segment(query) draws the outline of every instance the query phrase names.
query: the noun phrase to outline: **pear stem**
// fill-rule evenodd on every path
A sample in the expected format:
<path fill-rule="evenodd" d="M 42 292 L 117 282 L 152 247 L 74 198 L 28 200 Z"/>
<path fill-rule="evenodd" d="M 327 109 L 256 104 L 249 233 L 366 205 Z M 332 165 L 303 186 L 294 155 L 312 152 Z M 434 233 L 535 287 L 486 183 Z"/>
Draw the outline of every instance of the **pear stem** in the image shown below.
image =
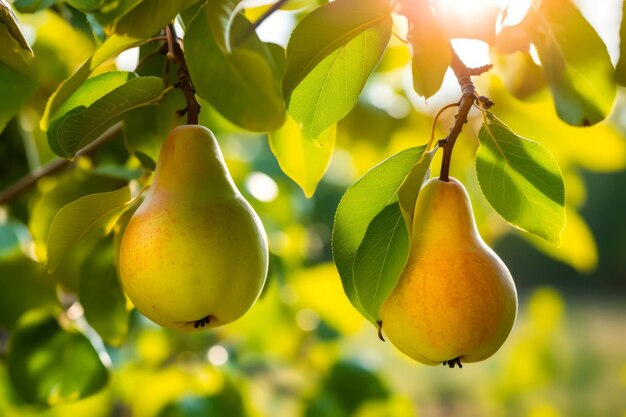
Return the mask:
<path fill-rule="evenodd" d="M 452 55 L 451 65 L 462 91 L 462 97 L 459 103 L 459 109 L 455 117 L 454 123 L 447 137 L 439 141 L 439 145 L 443 148 L 443 155 L 439 180 L 449 182 L 449 172 L 453 148 L 458 137 L 468 119 L 468 115 L 472 107 L 478 99 L 475 87 L 471 79 L 472 75 L 479 75 L 491 69 L 491 65 L 487 65 L 476 68 L 468 68 L 460 59 L 450 44 Z"/>
<path fill-rule="evenodd" d="M 178 68 L 177 72 L 178 80 L 175 86 L 182 91 L 186 99 L 187 107 L 178 113 L 182 116 L 185 113 L 187 113 L 187 124 L 194 125 L 198 124 L 199 115 L 201 106 L 196 99 L 195 92 L 188 70 L 182 46 L 179 39 L 177 38 L 173 24 L 170 23 L 165 29 L 168 48 L 167 58 L 177 64 Z"/>

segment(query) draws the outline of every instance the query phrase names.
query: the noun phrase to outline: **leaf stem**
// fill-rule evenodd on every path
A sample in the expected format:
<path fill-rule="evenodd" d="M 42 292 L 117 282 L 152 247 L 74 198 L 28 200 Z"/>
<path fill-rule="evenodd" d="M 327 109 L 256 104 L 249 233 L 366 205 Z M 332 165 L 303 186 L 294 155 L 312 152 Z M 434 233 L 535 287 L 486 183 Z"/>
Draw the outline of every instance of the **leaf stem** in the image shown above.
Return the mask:
<path fill-rule="evenodd" d="M 436 126 L 438 119 L 443 112 L 448 109 L 454 107 L 458 107 L 460 104 L 460 100 L 459 102 L 451 103 L 448 104 L 439 109 L 435 115 L 431 126 L 431 134 L 429 140 L 429 141 L 426 147 L 425 152 L 428 152 L 432 147 L 433 142 L 434 144 Z"/>
<path fill-rule="evenodd" d="M 178 80 L 175 86 L 182 91 L 186 99 L 187 107 L 180 112 L 181 114 L 187 113 L 187 124 L 198 124 L 198 119 L 201 107 L 195 97 L 195 91 L 188 70 L 182 46 L 176 35 L 174 27 L 170 22 L 166 28 L 166 34 L 168 49 L 167 55 L 168 59 L 175 62 L 178 67 L 177 72 Z"/>

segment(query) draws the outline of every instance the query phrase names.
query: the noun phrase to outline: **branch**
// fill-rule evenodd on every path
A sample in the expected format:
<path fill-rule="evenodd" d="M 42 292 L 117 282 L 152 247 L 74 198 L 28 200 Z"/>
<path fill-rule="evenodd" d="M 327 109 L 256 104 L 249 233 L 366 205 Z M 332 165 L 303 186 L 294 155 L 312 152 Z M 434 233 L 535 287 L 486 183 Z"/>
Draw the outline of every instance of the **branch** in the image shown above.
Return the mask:
<path fill-rule="evenodd" d="M 235 43 L 235 46 L 239 45 L 255 32 L 258 27 L 268 18 L 275 12 L 285 5 L 289 0 L 279 0 L 275 3 L 247 29 Z"/>
<path fill-rule="evenodd" d="M 51 175 L 60 171 L 73 164 L 72 160 L 58 158 L 31 172 L 18 180 L 0 192 L 0 205 L 4 205 L 19 196 L 37 183 L 39 179 Z M 123 131 L 123 124 L 120 122 L 110 128 L 88 146 L 76 153 L 75 160 L 82 156 L 88 156 L 93 154 L 103 145 L 115 137 Z"/>
<path fill-rule="evenodd" d="M 200 111 L 200 105 L 195 97 L 195 90 L 190 78 L 183 50 L 180 42 L 176 36 L 173 24 L 169 24 L 166 28 L 166 34 L 168 49 L 167 57 L 178 65 L 177 75 L 179 81 L 174 85 L 182 91 L 186 99 L 187 107 L 179 113 L 181 115 L 187 112 L 187 124 L 198 124 L 198 118 Z"/>
<path fill-rule="evenodd" d="M 476 73 L 481 73 L 489 69 L 490 66 L 479 67 L 478 69 L 470 69 L 462 62 L 451 45 L 452 55 L 452 59 L 451 66 L 456 76 L 462 91 L 462 97 L 459 105 L 459 109 L 455 117 L 455 121 L 447 137 L 439 142 L 444 151 L 443 155 L 440 175 L 439 180 L 449 182 L 449 170 L 453 147 L 467 120 L 469 112 L 477 99 L 475 87 L 470 77 Z"/>

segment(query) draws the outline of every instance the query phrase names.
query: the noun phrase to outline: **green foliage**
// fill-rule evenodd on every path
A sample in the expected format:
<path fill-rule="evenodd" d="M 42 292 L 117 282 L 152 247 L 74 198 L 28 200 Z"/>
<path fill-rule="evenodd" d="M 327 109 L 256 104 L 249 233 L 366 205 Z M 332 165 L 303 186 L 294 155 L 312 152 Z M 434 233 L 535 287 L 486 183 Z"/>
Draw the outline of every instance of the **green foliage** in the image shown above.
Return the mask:
<path fill-rule="evenodd" d="M 241 0 L 217 0 L 206 3 L 206 17 L 208 25 L 212 32 L 214 40 L 223 53 L 230 53 L 232 49 L 230 44 L 231 40 L 231 26 L 235 17 L 237 16 L 236 9 Z M 237 41 L 240 39 L 234 39 Z"/>
<path fill-rule="evenodd" d="M 583 17 L 570 0 L 547 0 L 541 2 L 541 6 L 526 18 L 532 20 L 532 38 L 543 66 L 545 76 L 552 91 L 559 116 L 566 122 L 576 126 L 590 126 L 604 119 L 611 109 L 616 93 L 616 87 L 613 76 L 614 70 L 606 47 L 591 25 Z"/>
<path fill-rule="evenodd" d="M 49 97 L 41 122 L 41 126 L 42 130 L 47 130 L 51 116 L 55 115 L 59 109 L 81 86 L 86 81 L 93 71 L 105 62 L 125 50 L 135 46 L 142 42 L 142 39 L 123 36 L 113 35 L 102 43 L 94 53 L 73 75 L 61 83 L 53 94 Z"/>
<path fill-rule="evenodd" d="M 430 177 L 430 165 L 438 149 L 438 145 L 429 151 L 424 152 L 417 163 L 413 166 L 398 190 L 398 200 L 401 211 L 409 231 L 412 231 L 414 210 L 418 194 L 421 187 Z"/>
<path fill-rule="evenodd" d="M 37 258 L 44 262 L 47 258 L 46 249 L 49 243 L 49 234 L 52 223 L 58 212 L 65 206 L 79 199 L 86 194 L 110 192 L 124 186 L 121 181 L 94 174 L 88 171 L 76 170 L 59 176 L 46 185 L 45 189 L 33 198 L 31 205 L 28 227 L 32 236 Z M 50 277 L 53 281 L 61 283 L 64 288 L 76 292 L 78 288 L 80 266 L 95 243 L 92 236 L 88 234 L 74 250 L 64 254 L 65 258 L 60 264 L 56 272 Z M 101 237 L 94 234 L 96 240 Z"/>
<path fill-rule="evenodd" d="M 276 0 L 65 0 L 0 0 L 0 162 L 3 188 L 29 172 L 34 176 L 60 164 L 31 188 L 0 202 L 0 415 L 9 417 L 72 416 L 104 417 L 118 413 L 149 417 L 210 415 L 379 416 L 405 417 L 433 413 L 555 415 L 616 415 L 623 413 L 613 364 L 622 364 L 620 311 L 603 311 L 595 319 L 578 310 L 565 339 L 563 299 L 549 291 L 529 292 L 534 282 L 563 282 L 576 271 L 595 273 L 594 290 L 609 282 L 612 295 L 618 298 L 623 268 L 619 255 L 626 249 L 617 202 L 623 176 L 607 176 L 626 167 L 623 109 L 617 84 L 626 85 L 626 19 L 621 20 L 619 61 L 613 69 L 606 47 L 616 44 L 617 20 L 598 36 L 580 2 L 562 0 L 535 1 L 521 22 L 511 27 L 496 1 L 458 3 L 423 0 L 290 0 L 255 32 L 253 27 Z M 271 251 L 270 277 L 261 300 L 245 317 L 216 331 L 193 336 L 158 330 L 131 309 L 117 278 L 117 250 L 133 206 L 130 192 L 148 186 L 164 139 L 173 127 L 185 123 L 186 96 L 177 88 L 186 76 L 168 54 L 162 28 L 175 22 L 199 103 L 201 122 L 215 132 L 235 182 L 260 215 L 266 229 Z M 458 64 L 448 44 L 459 37 L 486 41 L 494 70 L 473 79 L 480 91 L 496 103 L 479 133 L 480 112 L 472 111 L 455 146 L 450 173 L 466 185 L 482 236 L 506 261 L 522 290 L 522 323 L 488 367 L 471 367 L 471 378 L 448 378 L 438 369 L 411 366 L 376 338 L 361 316 L 376 324 L 380 308 L 403 270 L 413 229 L 413 209 L 421 186 L 438 164 L 437 148 L 424 152 L 436 105 L 460 98 L 458 86 L 441 83 L 449 66 Z M 132 72 L 116 71 L 116 57 L 138 46 L 140 65 Z M 60 161 L 74 156 L 121 120 L 125 131 L 97 143 L 75 161 Z M 445 138 L 453 121 L 452 110 L 439 118 L 432 137 Z M 595 338 L 584 332 L 601 320 L 605 335 Z M 590 292 L 589 282 L 571 279 L 568 284 Z M 425 103 L 406 85 L 410 69 L 416 94 L 431 98 Z M 290 37 L 277 27 L 283 21 L 295 25 Z M 279 45 L 265 41 L 268 34 L 284 36 Z M 482 3 L 484 8 L 472 14 L 463 7 Z M 503 236 L 518 228 L 523 239 Z M 569 265 L 564 268 L 541 254 Z M 591 387 L 603 387 L 597 397 Z"/>
<path fill-rule="evenodd" d="M 192 417 L 221 416 L 244 417 L 248 415 L 246 411 L 240 393 L 232 386 L 228 383 L 222 391 L 214 395 L 203 397 L 190 396 L 184 397 L 166 407 L 159 413 L 158 417 Z"/>
<path fill-rule="evenodd" d="M 74 97 L 79 96 L 76 100 L 77 106 L 63 114 L 54 116 L 48 129 L 48 141 L 51 149 L 60 156 L 71 158 L 81 149 L 88 145 L 116 123 L 123 119 L 125 113 L 136 108 L 153 104 L 161 100 L 163 92 L 162 80 L 157 77 L 138 77 L 133 78 L 102 95 L 98 94 L 98 99 L 92 102 L 94 90 L 89 89 L 86 98 L 79 89 L 66 103 L 74 102 Z M 108 74 L 103 74 L 90 80 L 105 78 Z M 107 86 L 105 90 L 113 86 L 106 81 Z M 62 106 L 57 114 L 63 110 Z"/>
<path fill-rule="evenodd" d="M 9 34 L 13 41 L 17 42 L 20 47 L 32 55 L 34 53 L 26 40 L 22 31 L 18 20 L 9 4 L 4 0 L 0 0 L 0 21 L 2 32 L 0 39 L 4 41 L 2 45 L 11 44 L 11 40 L 6 37 L 5 32 Z"/>
<path fill-rule="evenodd" d="M 538 143 L 521 137 L 512 132 L 507 126 L 488 112 L 479 135 L 481 143 L 476 160 L 476 170 L 481 189 L 492 206 L 509 222 L 518 227 L 536 234 L 557 245 L 561 242 L 561 232 L 565 224 L 565 212 L 564 208 L 565 190 L 560 170 L 554 158 L 545 147 Z"/>
<path fill-rule="evenodd" d="M 97 353 L 85 336 L 74 331 L 63 330 L 54 318 L 44 316 L 25 323 L 16 331 L 9 347 L 9 376 L 17 392 L 24 401 L 35 404 L 50 405 L 79 399 L 99 391 L 108 381 L 108 373 L 100 361 Z"/>
<path fill-rule="evenodd" d="M 17 0 L 12 4 L 16 10 L 21 13 L 31 13 L 48 8 L 52 6 L 58 2 L 58 0 Z M 81 2 L 78 1 L 73 1 L 77 4 Z"/>
<path fill-rule="evenodd" d="M 422 1 L 415 3 L 415 7 L 405 11 L 411 25 L 408 34 L 408 39 L 411 46 L 413 87 L 418 94 L 427 98 L 436 93 L 439 89 L 452 58 L 449 46 L 449 39 L 439 23 L 434 17 L 427 3 Z"/>
<path fill-rule="evenodd" d="M 268 138 L 270 147 L 280 166 L 282 171 L 298 184 L 308 198 L 312 197 L 319 182 L 326 171 L 334 149 L 336 133 L 336 124 L 325 130 L 315 139 L 306 138 L 302 129 L 289 115 L 286 121 L 280 129 L 269 133 Z"/>
<path fill-rule="evenodd" d="M 268 45 L 260 41 L 255 33 L 248 37 L 244 43 L 236 46 L 229 52 L 222 51 L 219 46 L 210 27 L 208 18 L 210 9 L 204 6 L 196 15 L 189 25 L 186 36 L 186 51 L 190 74 L 194 80 L 198 95 L 211 103 L 221 114 L 234 123 L 249 130 L 258 131 L 275 130 L 283 124 L 285 113 L 278 85 L 282 64 L 274 61 L 276 55 L 272 54 Z M 250 30 L 250 23 L 242 16 L 237 16 L 233 22 L 230 41 L 236 41 Z M 207 60 L 208 55 L 213 59 Z"/>
<path fill-rule="evenodd" d="M 174 19 L 179 12 L 191 6 L 199 0 L 145 0 L 140 2 L 136 2 L 134 6 L 118 17 L 112 25 L 112 31 L 118 34 L 136 38 L 147 38 L 156 34 L 173 19 Z"/>
<path fill-rule="evenodd" d="M 101 6 L 104 2 L 104 0 L 66 0 L 67 3 L 79 10 L 86 12 L 95 10 Z"/>
<path fill-rule="evenodd" d="M 394 288 L 408 258 L 410 245 L 409 232 L 398 203 L 394 203 L 385 207 L 382 211 L 375 216 L 368 226 L 362 242 L 358 249 L 354 259 L 353 272 L 353 278 L 358 294 L 359 301 L 368 315 L 369 320 L 377 323 L 381 321 L 379 312 L 383 304 Z"/>
<path fill-rule="evenodd" d="M 321 391 L 318 396 L 309 406 L 306 412 L 306 417 L 337 416 L 349 416 L 354 415 L 360 406 L 367 401 L 384 400 L 389 394 L 388 390 L 378 376 L 359 363 L 352 361 L 340 361 L 333 366 L 326 378 Z"/>
<path fill-rule="evenodd" d="M 13 118 L 19 109 L 32 95 L 35 92 L 36 84 L 32 78 L 19 73 L 0 62 L 0 79 L 4 80 L 0 86 L 0 97 L 11 97 L 12 101 L 0 101 L 0 131 L 4 129 L 9 120 Z"/>
<path fill-rule="evenodd" d="M 64 256 L 89 232 L 98 227 L 103 228 L 105 235 L 109 233 L 121 215 L 131 205 L 130 189 L 126 187 L 116 191 L 88 195 L 62 207 L 57 213 L 52 221 L 48 235 L 47 256 L 47 270 L 52 274 L 62 261 Z"/>
<path fill-rule="evenodd" d="M 361 277 L 366 281 L 357 281 L 358 277 L 354 273 L 358 250 L 363 243 L 370 224 L 386 207 L 394 204 L 398 198 L 397 193 L 404 180 L 412 168 L 419 160 L 425 147 L 417 147 L 405 150 L 382 162 L 363 176 L 348 189 L 339 203 L 335 217 L 332 240 L 333 256 L 342 280 L 344 291 L 357 310 L 367 318 L 374 321 L 378 315 L 378 311 L 371 311 L 371 305 L 365 305 L 362 301 L 361 291 L 367 294 L 366 299 L 375 300 L 380 297 L 375 294 L 381 280 L 393 282 L 391 290 L 399 276 L 382 276 L 366 274 Z M 384 222 L 386 216 L 380 218 L 377 222 Z M 376 236 L 378 227 L 372 232 Z M 383 288 L 389 288 L 388 284 L 383 284 Z M 398 236 L 402 237 L 402 231 Z M 397 266 L 397 261 L 393 263 Z"/>
<path fill-rule="evenodd" d="M 283 81 L 283 92 L 291 117 L 303 126 L 304 137 L 315 138 L 330 126 L 345 116 L 354 106 L 367 80 L 383 54 L 390 37 L 392 24 L 387 1 L 377 0 L 367 3 L 367 7 L 363 9 L 363 3 L 350 0 L 340 0 L 319 8 L 304 19 L 293 32 L 287 50 L 287 66 Z M 360 8 L 362 13 L 350 13 L 356 7 Z"/>
<path fill-rule="evenodd" d="M 622 18 L 620 30 L 620 57 L 616 67 L 616 80 L 621 86 L 626 86 L 626 18 L 624 18 L 626 15 L 626 3 L 622 3 Z"/>
<path fill-rule="evenodd" d="M 85 316 L 90 325 L 94 328 L 107 344 L 114 346 L 120 346 L 124 340 L 129 328 L 129 313 L 125 296 L 118 278 L 115 256 L 115 248 L 111 243 L 111 239 L 104 239 L 91 250 L 80 270 L 80 281 L 78 291 L 78 297 L 84 309 Z"/>
<path fill-rule="evenodd" d="M 0 325 L 9 328 L 14 328 L 21 316 L 28 311 L 35 309 L 45 309 L 54 311 L 60 307 L 56 298 L 54 283 L 49 280 L 44 271 L 38 263 L 30 259 L 21 252 L 19 239 L 20 229 L 17 225 L 8 224 L 0 226 Z"/>

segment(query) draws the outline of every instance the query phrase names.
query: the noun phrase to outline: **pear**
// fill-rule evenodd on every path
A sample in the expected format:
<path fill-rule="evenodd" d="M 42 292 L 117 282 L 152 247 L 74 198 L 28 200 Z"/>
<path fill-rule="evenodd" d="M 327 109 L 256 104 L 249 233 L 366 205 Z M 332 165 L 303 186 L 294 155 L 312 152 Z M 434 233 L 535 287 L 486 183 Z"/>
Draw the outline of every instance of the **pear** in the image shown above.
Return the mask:
<path fill-rule="evenodd" d="M 432 178 L 422 188 L 416 201 L 410 251 L 407 263 L 395 287 L 381 308 L 382 329 L 387 338 L 401 351 L 413 359 L 428 365 L 444 364 L 453 367 L 465 363 L 481 361 L 493 355 L 505 341 L 513 326 L 517 311 L 517 294 L 510 272 L 502 261 L 483 241 L 477 230 L 468 196 L 463 184 L 451 177 L 448 182 Z"/>
<path fill-rule="evenodd" d="M 183 331 L 192 331 L 205 327 L 214 327 L 237 320 L 254 304 L 262 289 L 267 275 L 268 261 L 267 237 L 259 217 L 237 189 L 226 167 L 215 137 L 208 129 L 197 125 L 184 125 L 172 130 L 161 149 L 153 181 L 145 199 L 133 215 L 124 233 L 119 251 L 119 271 L 122 284 L 128 296 L 141 313 L 159 325 Z"/>

